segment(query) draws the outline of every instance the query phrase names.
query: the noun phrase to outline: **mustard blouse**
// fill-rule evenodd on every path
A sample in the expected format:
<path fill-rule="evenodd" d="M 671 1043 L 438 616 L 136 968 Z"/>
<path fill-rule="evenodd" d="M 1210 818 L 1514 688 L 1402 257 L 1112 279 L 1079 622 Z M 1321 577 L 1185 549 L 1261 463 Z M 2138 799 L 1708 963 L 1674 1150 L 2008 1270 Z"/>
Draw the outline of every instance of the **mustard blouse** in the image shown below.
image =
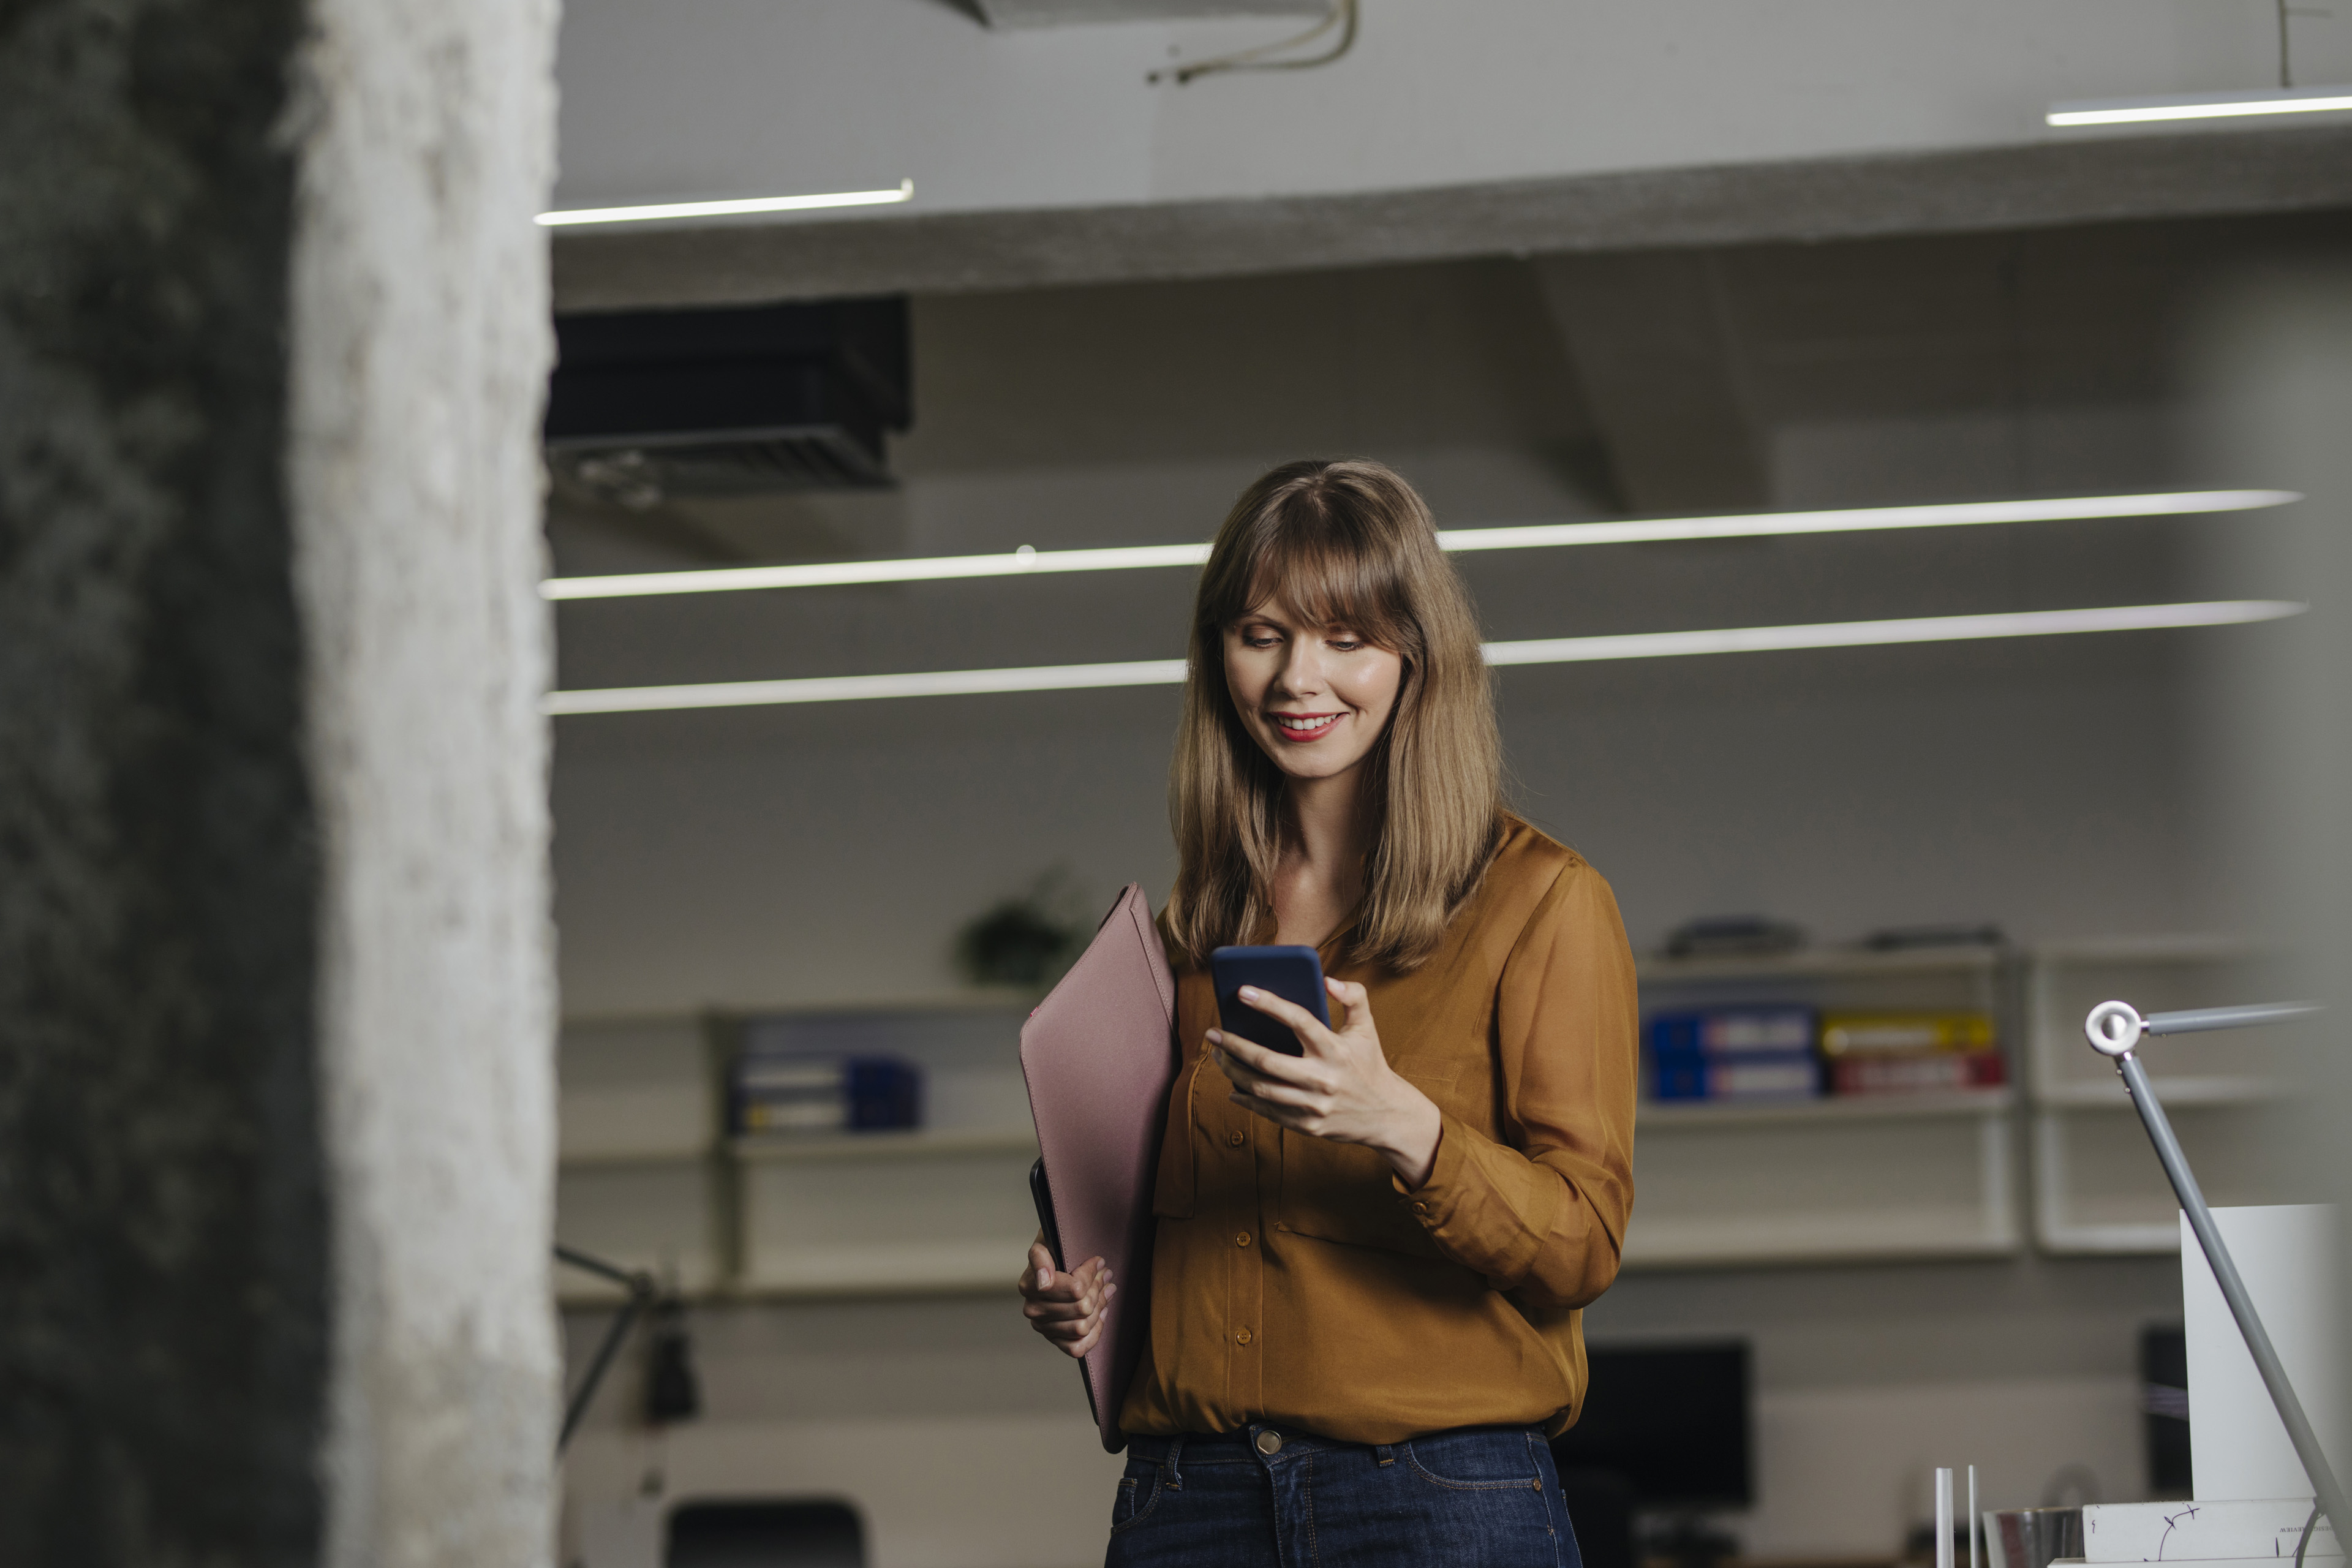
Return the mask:
<path fill-rule="evenodd" d="M 1357 1443 L 1390 1443 L 1462 1425 L 1540 1425 L 1556 1434 L 1575 1420 L 1586 1380 L 1580 1310 L 1607 1289 L 1618 1268 L 1633 1199 L 1631 1167 L 1637 1074 L 1637 996 L 1633 961 L 1609 884 L 1575 853 L 1513 818 L 1477 892 L 1454 918 L 1436 955 L 1408 976 L 1345 961 L 1343 929 L 1322 950 L 1328 973 L 1364 984 L 1389 1062 L 1440 1107 L 1444 1125 L 1431 1180 L 1408 1192 L 1374 1152 L 1282 1129 L 1233 1104 L 1203 1037 L 1217 1019 L 1210 975 L 1178 963 L 1178 1031 L 1195 1054 L 1171 1093 L 1156 1182 L 1150 1340 L 1121 1411 L 1129 1433 L 1227 1432 L 1256 1419 Z"/>

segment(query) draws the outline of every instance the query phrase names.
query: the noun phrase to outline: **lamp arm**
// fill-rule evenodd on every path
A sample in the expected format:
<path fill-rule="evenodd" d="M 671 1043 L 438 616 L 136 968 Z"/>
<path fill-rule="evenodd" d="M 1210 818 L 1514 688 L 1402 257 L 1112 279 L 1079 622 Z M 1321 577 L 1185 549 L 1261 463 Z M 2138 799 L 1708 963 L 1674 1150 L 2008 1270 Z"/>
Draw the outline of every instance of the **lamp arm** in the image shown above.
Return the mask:
<path fill-rule="evenodd" d="M 2144 1067 L 2133 1048 L 2143 1033 L 2184 1032 L 2284 1022 L 2319 1011 L 2312 1005 L 2286 1004 L 2143 1016 L 2126 1004 L 2111 1000 L 2094 1009 L 2085 1022 L 2085 1034 L 2095 1049 L 2113 1059 L 2298 1457 L 2314 1487 L 2316 1503 L 2341 1534 L 2352 1522 L 2344 1494 L 2231 1257 Z M 2159 1020 L 2172 1025 L 2168 1031 L 2158 1028 Z"/>
<path fill-rule="evenodd" d="M 579 1386 L 567 1402 L 556 1447 L 559 1458 L 564 1452 L 625 1338 L 660 1292 L 654 1276 L 644 1270 L 632 1271 L 558 1243 L 553 1253 L 559 1261 L 625 1286 L 630 1294 L 600 1343 Z"/>

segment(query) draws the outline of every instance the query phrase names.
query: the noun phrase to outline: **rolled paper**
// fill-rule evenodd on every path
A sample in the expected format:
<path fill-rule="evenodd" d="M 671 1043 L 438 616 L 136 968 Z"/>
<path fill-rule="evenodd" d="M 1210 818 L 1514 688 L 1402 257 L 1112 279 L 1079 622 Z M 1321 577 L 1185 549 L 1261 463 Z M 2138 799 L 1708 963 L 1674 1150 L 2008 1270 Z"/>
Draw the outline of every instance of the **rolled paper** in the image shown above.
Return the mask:
<path fill-rule="evenodd" d="M 1981 1531 L 1981 1518 L 1979 1500 L 1977 1468 L 1972 1464 L 1968 1467 L 1967 1477 L 1968 1489 L 1967 1493 L 1969 1549 L 1969 1568 L 1982 1568 L 1980 1554 Z"/>

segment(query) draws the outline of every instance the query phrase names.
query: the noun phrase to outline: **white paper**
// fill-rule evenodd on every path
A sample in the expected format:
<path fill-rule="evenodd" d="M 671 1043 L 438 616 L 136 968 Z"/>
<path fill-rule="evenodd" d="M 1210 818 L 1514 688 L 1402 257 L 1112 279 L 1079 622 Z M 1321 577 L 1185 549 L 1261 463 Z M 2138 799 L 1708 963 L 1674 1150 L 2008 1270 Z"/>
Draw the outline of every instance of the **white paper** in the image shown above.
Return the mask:
<path fill-rule="evenodd" d="M 2175 1501 L 2085 1506 L 2084 1510 L 2085 1561 L 2091 1563 L 2260 1561 L 2265 1563 L 2292 1563 L 2299 1536 L 2312 1507 L 2309 1495 L 2300 1498 L 2214 1501 Z M 2342 1548 L 2324 1516 L 2315 1525 L 2305 1556 L 2306 1568 L 2342 1568 Z"/>
<path fill-rule="evenodd" d="M 2184 1214 L 2181 1220 L 2183 1297 L 2189 1372 L 2193 1489 L 2198 1501 L 2311 1498 L 2314 1491 Z M 2347 1450 L 2343 1433 L 2334 1295 L 2334 1210 L 2325 1205 L 2216 1208 L 2212 1214 L 2306 1414 L 2339 1477 L 2344 1474 Z"/>

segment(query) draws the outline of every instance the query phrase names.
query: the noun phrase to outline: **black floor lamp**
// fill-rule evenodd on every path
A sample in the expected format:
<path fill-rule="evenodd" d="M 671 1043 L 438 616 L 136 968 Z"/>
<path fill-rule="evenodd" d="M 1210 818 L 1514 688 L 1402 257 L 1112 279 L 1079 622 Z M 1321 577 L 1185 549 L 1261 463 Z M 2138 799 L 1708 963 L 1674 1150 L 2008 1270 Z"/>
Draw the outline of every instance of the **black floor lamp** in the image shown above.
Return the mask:
<path fill-rule="evenodd" d="M 568 1398 L 556 1450 L 559 1457 L 563 1453 L 619 1351 L 637 1321 L 650 1311 L 664 1321 L 656 1337 L 647 1404 L 647 1416 L 656 1421 L 677 1420 L 698 1414 L 699 1402 L 683 1323 L 683 1305 L 674 1294 L 666 1296 L 651 1272 L 629 1269 L 559 1244 L 553 1249 L 558 1261 L 621 1285 L 629 1294 L 601 1342 L 577 1390 Z"/>

